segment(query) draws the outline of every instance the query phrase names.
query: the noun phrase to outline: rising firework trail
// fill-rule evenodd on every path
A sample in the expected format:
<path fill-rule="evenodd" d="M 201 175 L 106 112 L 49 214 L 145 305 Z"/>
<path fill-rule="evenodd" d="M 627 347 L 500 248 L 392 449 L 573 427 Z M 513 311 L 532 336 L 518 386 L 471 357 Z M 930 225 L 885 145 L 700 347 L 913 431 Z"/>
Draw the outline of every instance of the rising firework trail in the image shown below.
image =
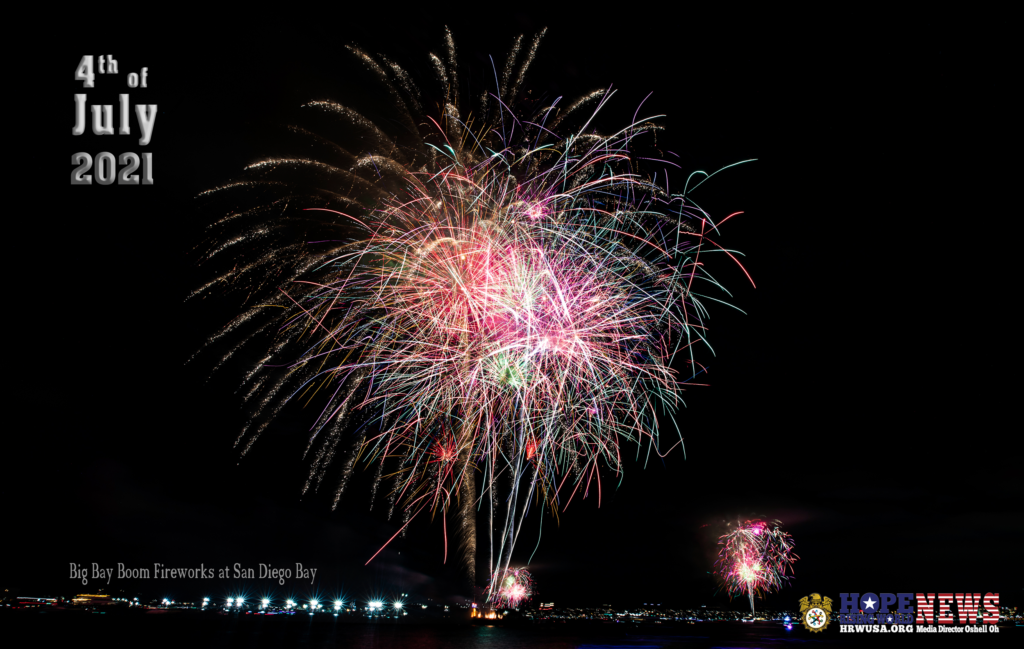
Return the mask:
<path fill-rule="evenodd" d="M 311 101 L 302 107 L 301 124 L 286 127 L 304 154 L 266 158 L 247 167 L 243 178 L 200 194 L 211 206 L 231 206 L 213 225 L 198 254 L 213 276 L 189 297 L 240 295 L 240 313 L 204 344 L 219 353 L 214 372 L 242 350 L 261 359 L 246 368 L 239 388 L 250 414 L 235 443 L 244 455 L 290 402 L 313 408 L 306 449 L 312 463 L 305 489 L 319 489 L 339 449 L 345 458 L 334 495 L 335 507 L 358 461 L 375 466 L 374 495 L 386 478 L 388 502 L 408 521 L 425 511 L 458 530 L 467 576 L 475 583 L 478 510 L 488 519 L 489 583 L 505 574 L 530 506 L 556 514 L 578 494 L 601 493 L 600 469 L 619 477 L 627 445 L 659 451 L 658 409 L 672 417 L 682 402 L 680 392 L 701 370 L 693 348 L 706 344 L 709 292 L 728 294 L 708 270 L 709 259 L 739 254 L 719 246 L 719 226 L 683 192 L 675 195 L 641 172 L 637 152 L 660 128 L 650 116 L 601 135 L 593 121 L 614 92 L 600 89 L 572 102 L 520 102 L 522 84 L 544 32 L 524 48 L 520 37 L 487 91 L 460 96 L 454 41 L 446 32 L 444 56 L 430 55 L 437 87 L 428 96 L 397 62 L 348 46 L 392 103 L 372 119 L 334 100 Z M 681 376 L 671 365 L 678 355 L 689 370 Z"/>
<path fill-rule="evenodd" d="M 738 524 L 731 531 L 720 537 L 719 542 L 721 547 L 715 569 L 716 573 L 723 581 L 730 597 L 743 592 L 749 597 L 752 615 L 754 611 L 754 596 L 778 590 L 792 575 L 794 562 L 799 558 L 793 551 L 792 536 L 782 531 L 780 521 L 749 520 Z"/>

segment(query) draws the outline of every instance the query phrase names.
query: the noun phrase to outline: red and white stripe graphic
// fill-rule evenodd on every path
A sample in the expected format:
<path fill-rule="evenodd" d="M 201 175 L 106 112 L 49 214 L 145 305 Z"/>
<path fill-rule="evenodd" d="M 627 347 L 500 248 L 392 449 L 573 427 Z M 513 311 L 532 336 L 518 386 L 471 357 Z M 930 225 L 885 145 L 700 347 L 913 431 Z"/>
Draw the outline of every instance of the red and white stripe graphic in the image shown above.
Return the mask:
<path fill-rule="evenodd" d="M 954 617 L 951 608 L 951 604 L 954 600 L 954 595 L 951 593 L 938 593 L 938 613 L 937 622 L 940 624 L 954 624 Z"/>
<path fill-rule="evenodd" d="M 957 593 L 956 596 L 957 609 L 959 614 L 959 624 L 977 624 L 977 618 L 978 610 L 982 603 L 982 596 L 978 593 L 973 594 L 967 593 Z"/>
<path fill-rule="evenodd" d="M 915 597 L 917 605 L 917 614 L 916 624 L 934 624 L 934 613 L 935 595 L 929 592 L 928 597 L 921 593 L 916 593 Z"/>
<path fill-rule="evenodd" d="M 984 611 L 982 614 L 982 622 L 986 624 L 997 624 L 999 616 L 999 593 L 986 593 L 983 601 Z"/>

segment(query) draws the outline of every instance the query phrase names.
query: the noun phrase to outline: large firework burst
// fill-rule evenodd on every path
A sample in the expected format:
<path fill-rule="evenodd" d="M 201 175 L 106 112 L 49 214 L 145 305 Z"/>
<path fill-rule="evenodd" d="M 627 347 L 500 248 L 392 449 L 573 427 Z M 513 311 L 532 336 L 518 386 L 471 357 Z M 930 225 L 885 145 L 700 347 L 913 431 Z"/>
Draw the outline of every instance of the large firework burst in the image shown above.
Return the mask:
<path fill-rule="evenodd" d="M 302 107 L 309 126 L 288 126 L 307 154 L 265 159 L 247 167 L 245 178 L 203 193 L 203 198 L 240 204 L 214 223 L 201 261 L 215 267 L 214 278 L 191 294 L 198 297 L 226 287 L 246 295 L 244 310 L 205 344 L 221 347 L 215 371 L 246 346 L 260 349 L 261 360 L 246 371 L 240 389 L 251 412 L 236 441 L 244 454 L 290 401 L 317 405 L 306 449 L 313 459 L 305 489 L 318 488 L 339 449 L 348 449 L 334 497 L 335 507 L 360 457 L 377 465 L 377 477 L 392 477 L 389 500 L 408 520 L 425 509 L 443 516 L 456 507 L 467 571 L 475 582 L 476 513 L 486 506 L 491 553 L 490 580 L 505 573 L 531 501 L 557 512 L 560 496 L 598 485 L 598 466 L 621 473 L 623 444 L 658 446 L 658 410 L 674 414 L 686 379 L 671 367 L 678 352 L 693 369 L 693 345 L 705 341 L 704 289 L 725 291 L 708 272 L 702 254 L 728 251 L 716 244 L 717 225 L 685 195 L 671 195 L 639 171 L 634 148 L 659 127 L 643 118 L 605 136 L 594 132 L 592 118 L 613 93 L 597 90 L 562 109 L 560 98 L 544 106 L 518 102 L 524 76 L 544 32 L 526 49 L 517 38 L 495 87 L 481 94 L 471 115 L 459 91 L 454 43 L 447 32 L 445 57 L 430 55 L 439 86 L 434 111 L 408 73 L 390 59 L 349 47 L 390 97 L 393 105 L 375 121 L 335 101 L 313 101 Z M 356 410 L 373 414 L 350 426 L 349 415 Z"/>
<path fill-rule="evenodd" d="M 752 614 L 754 611 L 754 596 L 780 589 L 793 573 L 792 564 L 799 558 L 793 551 L 792 536 L 781 530 L 781 522 L 777 520 L 768 522 L 757 520 L 749 520 L 739 524 L 719 539 L 721 547 L 715 573 L 723 580 L 729 597 L 743 592 L 749 597 Z"/>

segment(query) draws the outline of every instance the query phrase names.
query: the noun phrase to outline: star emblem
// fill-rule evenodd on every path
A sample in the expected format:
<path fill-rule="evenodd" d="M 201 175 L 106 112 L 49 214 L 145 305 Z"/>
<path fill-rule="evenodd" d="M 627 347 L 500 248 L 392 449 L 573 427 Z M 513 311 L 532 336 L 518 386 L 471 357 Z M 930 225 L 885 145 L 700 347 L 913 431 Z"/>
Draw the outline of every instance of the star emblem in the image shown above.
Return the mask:
<path fill-rule="evenodd" d="M 874 600 L 869 597 L 863 601 L 866 610 L 867 609 L 873 609 L 877 601 Z"/>

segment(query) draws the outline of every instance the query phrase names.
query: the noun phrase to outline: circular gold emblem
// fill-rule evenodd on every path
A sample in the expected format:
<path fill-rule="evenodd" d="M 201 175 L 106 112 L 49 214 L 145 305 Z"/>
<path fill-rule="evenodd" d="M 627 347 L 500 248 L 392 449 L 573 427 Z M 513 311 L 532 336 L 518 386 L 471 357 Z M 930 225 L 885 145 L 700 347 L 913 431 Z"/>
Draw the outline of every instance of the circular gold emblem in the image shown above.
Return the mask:
<path fill-rule="evenodd" d="M 805 627 L 812 632 L 819 632 L 826 626 L 829 620 L 828 614 L 818 606 L 807 610 L 804 614 L 803 622 Z"/>

